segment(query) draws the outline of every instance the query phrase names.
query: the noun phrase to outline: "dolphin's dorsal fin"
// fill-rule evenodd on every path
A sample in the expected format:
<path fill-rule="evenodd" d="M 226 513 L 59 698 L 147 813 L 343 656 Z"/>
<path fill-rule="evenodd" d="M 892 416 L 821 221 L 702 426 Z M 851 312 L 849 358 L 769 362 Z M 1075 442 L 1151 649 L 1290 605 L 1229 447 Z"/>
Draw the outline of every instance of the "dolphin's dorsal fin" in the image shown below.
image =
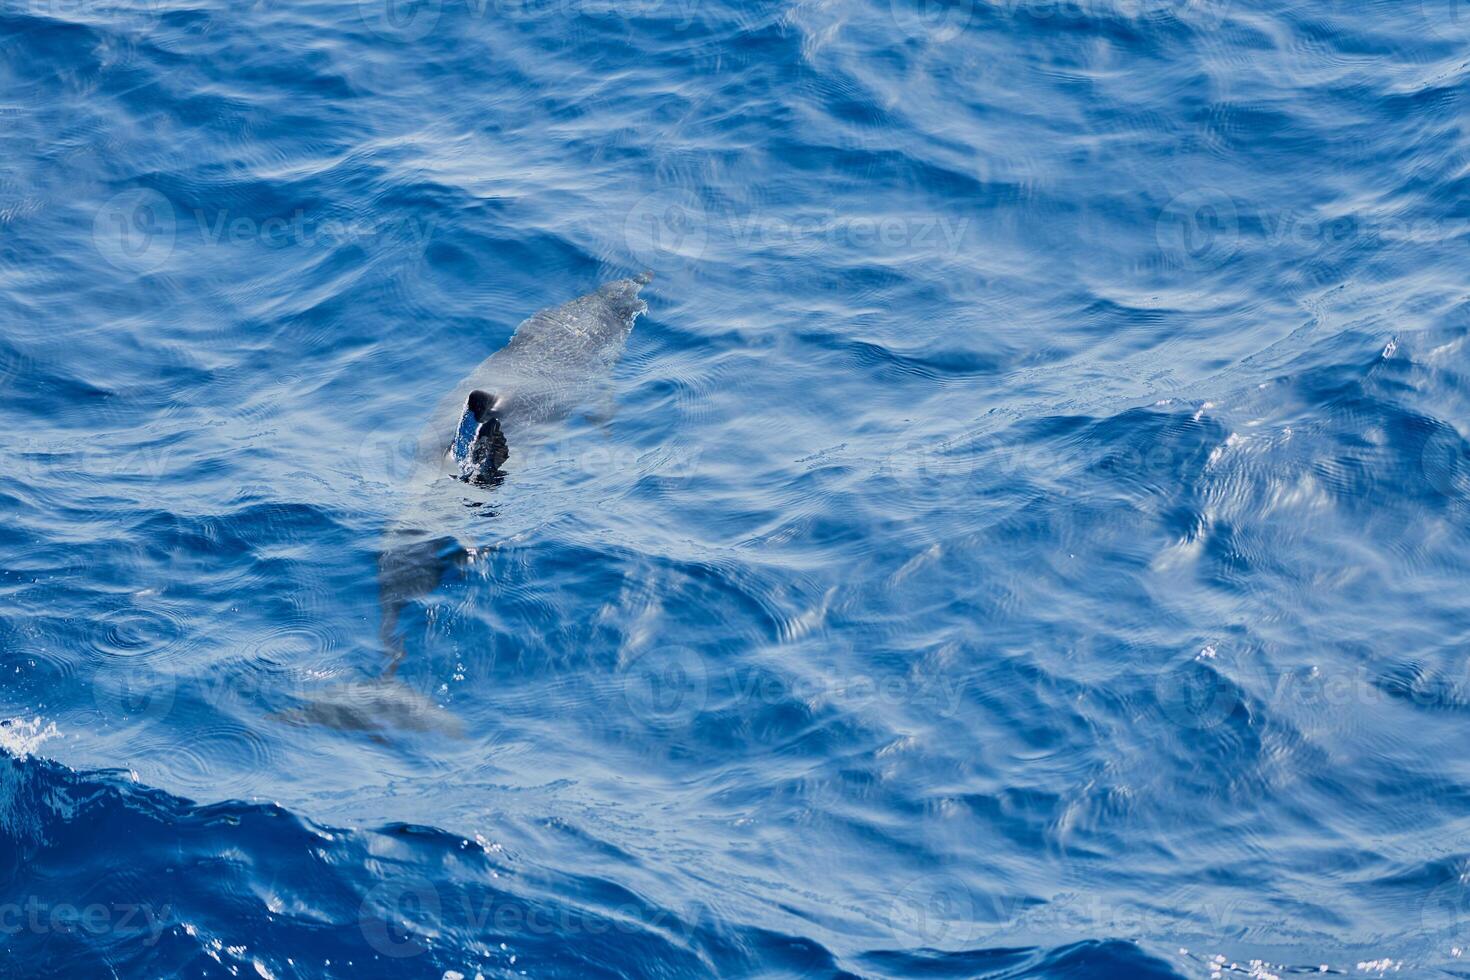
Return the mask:
<path fill-rule="evenodd" d="M 477 421 L 484 419 L 486 415 L 493 407 L 496 396 L 481 389 L 475 389 L 468 395 L 466 406 L 468 411 L 472 413 Z"/>
<path fill-rule="evenodd" d="M 491 413 L 480 425 L 476 433 L 474 442 L 470 452 L 470 458 L 478 464 L 483 460 L 488 459 L 493 469 L 499 469 L 509 457 L 509 449 L 498 419 Z"/>
<path fill-rule="evenodd" d="M 495 396 L 477 388 L 469 394 L 466 400 L 466 405 L 453 441 L 451 452 L 455 459 L 462 462 L 469 458 L 469 454 L 483 420 L 492 415 Z"/>

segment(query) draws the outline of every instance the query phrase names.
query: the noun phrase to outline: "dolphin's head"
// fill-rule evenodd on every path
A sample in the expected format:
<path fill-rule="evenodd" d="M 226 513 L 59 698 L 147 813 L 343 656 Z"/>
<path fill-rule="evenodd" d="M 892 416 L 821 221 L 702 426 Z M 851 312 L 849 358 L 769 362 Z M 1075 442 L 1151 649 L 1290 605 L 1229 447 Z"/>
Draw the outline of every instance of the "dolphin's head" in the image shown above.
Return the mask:
<path fill-rule="evenodd" d="M 459 477 L 467 482 L 488 483 L 495 481 L 499 470 L 509 456 L 508 446 L 495 411 L 496 399 L 494 395 L 478 389 L 469 394 L 451 450 L 459 469 Z"/>

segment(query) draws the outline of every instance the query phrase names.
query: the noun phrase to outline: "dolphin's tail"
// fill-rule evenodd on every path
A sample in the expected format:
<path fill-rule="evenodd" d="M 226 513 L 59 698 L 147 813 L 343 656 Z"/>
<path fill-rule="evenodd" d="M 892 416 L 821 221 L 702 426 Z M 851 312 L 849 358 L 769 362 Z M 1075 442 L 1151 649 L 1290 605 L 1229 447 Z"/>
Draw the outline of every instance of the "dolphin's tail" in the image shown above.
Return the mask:
<path fill-rule="evenodd" d="M 466 733 L 462 722 L 432 699 L 399 680 L 386 676 L 379 679 L 332 684 L 319 689 L 296 706 L 271 713 L 272 719 L 298 727 L 318 725 L 344 732 L 361 734 L 373 741 L 386 744 L 393 737 L 412 732 L 441 734 L 463 739 Z"/>

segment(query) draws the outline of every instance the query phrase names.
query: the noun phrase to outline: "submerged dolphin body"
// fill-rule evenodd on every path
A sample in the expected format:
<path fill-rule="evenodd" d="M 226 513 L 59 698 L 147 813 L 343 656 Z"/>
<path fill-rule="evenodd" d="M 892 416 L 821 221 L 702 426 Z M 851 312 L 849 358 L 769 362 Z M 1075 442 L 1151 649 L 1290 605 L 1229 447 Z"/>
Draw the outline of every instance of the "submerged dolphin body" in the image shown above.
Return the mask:
<path fill-rule="evenodd" d="M 636 318 L 648 309 L 638 292 L 652 277 L 648 274 L 607 283 L 592 293 L 539 312 L 521 323 L 508 343 L 475 368 L 439 403 L 420 437 L 405 506 L 388 527 L 379 559 L 380 640 L 389 660 L 381 681 L 341 686 L 335 694 L 281 715 L 285 720 L 369 733 L 397 730 L 406 718 L 408 730 L 439 730 L 459 735 L 459 724 L 439 706 L 393 678 L 405 654 L 397 626 L 406 605 L 436 590 L 446 572 L 468 554 L 460 535 L 488 489 L 499 483 L 506 460 L 512 461 L 552 425 L 589 406 L 603 394 Z"/>

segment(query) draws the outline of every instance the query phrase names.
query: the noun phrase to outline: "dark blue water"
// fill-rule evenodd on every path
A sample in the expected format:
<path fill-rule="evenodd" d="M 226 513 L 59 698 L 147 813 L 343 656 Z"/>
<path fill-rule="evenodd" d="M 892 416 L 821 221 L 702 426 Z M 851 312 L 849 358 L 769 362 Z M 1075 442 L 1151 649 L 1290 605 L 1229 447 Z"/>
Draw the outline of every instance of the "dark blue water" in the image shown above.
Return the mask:
<path fill-rule="evenodd" d="M 4 0 L 0 14 L 0 680 L 0 974 L 17 977 L 974 976 L 1470 975 L 1470 588 L 1470 15 L 1455 0 L 796 0 L 782 4 L 727 0 Z M 516 447 L 471 548 L 402 621 L 404 707 L 334 726 L 302 713 L 324 691 L 377 690 L 385 669 L 376 564 L 413 440 L 439 398 L 533 312 L 649 268 L 648 304 L 613 375 L 611 418 L 570 420 L 541 446 Z"/>

